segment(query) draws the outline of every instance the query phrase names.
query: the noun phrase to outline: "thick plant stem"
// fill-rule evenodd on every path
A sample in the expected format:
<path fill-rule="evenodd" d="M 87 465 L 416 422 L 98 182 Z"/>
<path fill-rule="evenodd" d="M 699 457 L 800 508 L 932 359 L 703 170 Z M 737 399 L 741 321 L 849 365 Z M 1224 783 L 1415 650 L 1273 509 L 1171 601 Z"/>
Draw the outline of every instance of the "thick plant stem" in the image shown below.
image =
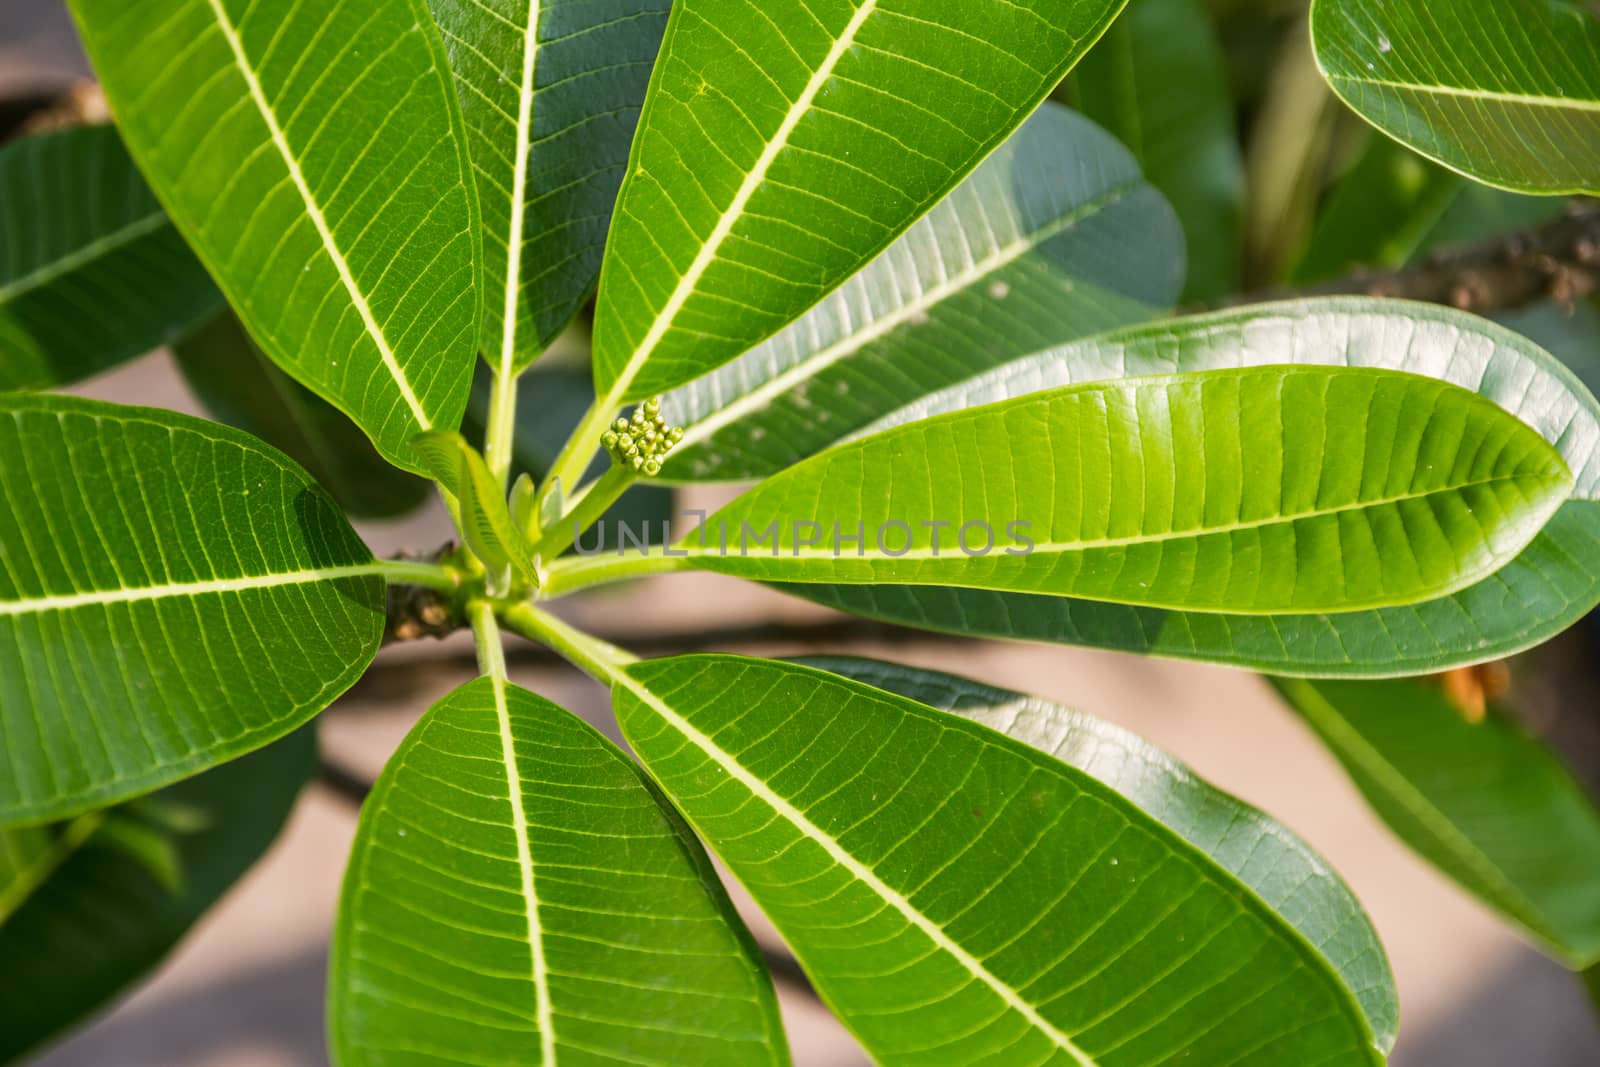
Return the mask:
<path fill-rule="evenodd" d="M 503 490 L 508 486 L 513 454 L 518 382 L 517 376 L 513 373 L 497 370 L 493 381 L 485 440 L 485 462 Z"/>
<path fill-rule="evenodd" d="M 420 586 L 447 592 L 455 592 L 462 585 L 462 574 L 455 569 L 438 564 L 409 560 L 382 560 L 374 567 L 391 585 L 407 585 Z"/>
<path fill-rule="evenodd" d="M 612 395 L 596 399 L 557 455 L 539 488 L 535 502 L 535 512 L 542 511 L 543 504 L 557 484 L 567 487 L 577 487 L 601 445 L 601 440 L 619 405 Z"/>
<path fill-rule="evenodd" d="M 600 683 L 610 687 L 623 678 L 623 669 L 639 658 L 573 627 L 551 614 L 524 603 L 507 608 L 502 617 L 507 628 L 525 638 L 547 646 Z"/>
<path fill-rule="evenodd" d="M 606 473 L 584 491 L 570 511 L 546 530 L 540 540 L 533 548 L 533 554 L 546 561 L 553 561 L 570 546 L 577 537 L 594 525 L 636 480 L 636 473 L 629 467 L 614 463 Z"/>
<path fill-rule="evenodd" d="M 691 561 L 684 556 L 670 555 L 657 548 L 652 554 L 619 555 L 606 554 L 589 557 L 566 558 L 557 561 L 548 568 L 545 582 L 540 590 L 542 599 L 552 599 L 595 586 L 693 569 Z"/>
<path fill-rule="evenodd" d="M 471 604 L 468 611 L 473 632 L 479 667 L 482 674 L 503 682 L 506 676 L 505 656 L 498 623 L 493 604 L 479 599 Z"/>

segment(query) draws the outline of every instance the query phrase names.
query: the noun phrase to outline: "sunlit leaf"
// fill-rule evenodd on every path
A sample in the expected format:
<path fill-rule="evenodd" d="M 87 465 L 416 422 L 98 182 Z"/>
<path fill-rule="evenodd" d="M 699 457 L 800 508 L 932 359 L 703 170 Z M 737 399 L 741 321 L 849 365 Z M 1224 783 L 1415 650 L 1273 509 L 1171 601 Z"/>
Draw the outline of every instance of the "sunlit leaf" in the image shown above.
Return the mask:
<path fill-rule="evenodd" d="M 50 821 L 168 784 L 281 737 L 323 708 L 360 676 L 376 651 L 384 627 L 384 583 L 378 565 L 322 489 L 286 457 L 238 431 L 178 414 L 43 394 L 12 394 L 0 399 L 0 704 L 6 773 L 0 775 L 0 825 Z"/>
<path fill-rule="evenodd" d="M 523 534 L 512 522 L 505 493 L 480 454 L 470 446 L 460 434 L 435 431 L 418 437 L 411 444 L 432 475 L 454 501 L 462 535 L 477 558 L 492 569 L 509 568 L 523 579 L 533 579 L 534 569 Z"/>

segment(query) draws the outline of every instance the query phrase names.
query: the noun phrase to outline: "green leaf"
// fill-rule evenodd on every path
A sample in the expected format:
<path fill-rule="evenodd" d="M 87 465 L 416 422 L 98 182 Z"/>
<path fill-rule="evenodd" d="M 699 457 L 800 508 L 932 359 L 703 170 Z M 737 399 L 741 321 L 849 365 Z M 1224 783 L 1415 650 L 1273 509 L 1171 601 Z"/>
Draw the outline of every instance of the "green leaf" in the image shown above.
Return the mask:
<path fill-rule="evenodd" d="M 425 715 L 392 758 L 364 806 L 346 879 L 332 953 L 329 1009 L 333 1058 L 343 1065 L 437 1060 L 509 1063 L 787 1064 L 788 1056 L 771 986 L 755 949 L 696 839 L 625 756 L 593 729 L 541 696 L 483 677 L 451 693 Z"/>
<path fill-rule="evenodd" d="M 45 388 L 73 383 L 169 342 L 215 311 L 221 302 L 219 294 L 150 193 L 112 128 L 102 126 L 72 129 L 19 140 L 0 150 L 0 301 L 0 390 Z"/>
<path fill-rule="evenodd" d="M 1600 13 L 1581 0 L 1498 0 L 1475 3 L 1436 3 L 1425 0 L 1314 0 L 1311 27 L 1319 65 L 1335 92 L 1352 108 L 1384 132 L 1455 171 L 1499 188 L 1541 194 L 1600 193 Z"/>
<path fill-rule="evenodd" d="M 382 458 L 357 426 L 340 411 L 286 375 L 257 348 L 232 314 L 221 315 L 174 345 L 172 351 L 187 383 L 216 418 L 266 440 L 304 466 L 349 514 L 358 518 L 390 518 L 415 510 L 427 499 L 429 483 L 395 468 Z"/>
<path fill-rule="evenodd" d="M 1381 1063 L 1362 1008 L 1324 957 L 1266 904 L 1174 831 L 1089 775 L 988 728 L 861 684 L 791 664 L 723 656 L 691 656 L 635 664 L 612 690 L 622 730 L 650 772 L 776 924 L 829 1004 L 880 1062 L 1120 1064 L 1159 1063 L 1186 1056 L 1198 1064 Z"/>
<path fill-rule="evenodd" d="M 254 864 L 276 838 L 296 798 L 315 767 L 314 735 L 308 730 L 295 733 L 268 748 L 165 789 L 154 796 L 204 815 L 203 825 L 165 835 L 182 872 L 178 888 L 169 888 L 136 858 L 92 833 L 77 842 L 63 837 L 74 826 L 100 826 L 101 813 L 86 814 L 65 828 L 30 828 L 0 832 L 0 869 L 9 845 L 28 840 L 69 846 L 48 857 L 48 875 L 9 917 L 0 908 L 0 958 L 7 962 L 6 996 L 0 997 L 0 1059 L 8 1062 L 88 1017 L 133 983 L 151 972 L 205 912 Z M 133 808 L 126 806 L 112 813 L 123 818 Z"/>
<path fill-rule="evenodd" d="M 570 320 L 594 290 L 613 206 L 621 183 L 646 86 L 666 22 L 670 0 L 609 0 L 603 3 L 550 3 L 539 0 L 426 0 L 443 36 L 458 88 L 483 215 L 485 292 L 482 350 L 501 374 L 514 374 L 529 365 Z"/>
<path fill-rule="evenodd" d="M 662 412 L 686 433 L 663 468 L 664 478 L 735 480 L 766 476 L 792 465 L 914 398 L 1034 350 L 1154 317 L 1170 307 L 1182 282 L 1183 235 L 1169 207 L 1144 179 L 1127 150 L 1093 124 L 1056 104 L 1046 103 L 1001 148 L 873 262 L 793 324 L 749 353 L 666 396 Z"/>
<path fill-rule="evenodd" d="M 839 657 L 816 657 L 796 661 L 966 718 L 1028 744 L 1101 782 L 1169 828 L 1238 880 L 1291 925 L 1332 965 L 1362 1006 L 1380 1048 L 1386 1052 L 1393 1046 L 1398 1020 L 1397 992 L 1380 940 L 1357 900 L 1339 876 L 1298 835 L 1263 813 L 1204 782 L 1183 765 L 1130 732 L 1098 718 L 1047 701 L 946 674 L 878 661 Z"/>
<path fill-rule="evenodd" d="M 1407 604 L 1449 594 L 1492 575 L 1523 549 L 1570 494 L 1573 479 L 1558 451 L 1519 419 L 1466 389 L 1423 376 L 1369 368 L 1269 366 L 1075 384 L 901 425 L 830 450 L 768 479 L 717 513 L 682 545 L 699 567 L 760 580 L 967 586 L 1204 611 L 1309 613 Z M 758 538 L 771 525 L 770 551 Z"/>
<path fill-rule="evenodd" d="M 1358 298 L 1337 298 L 1266 306 L 1178 320 L 1055 349 L 914 405 L 890 422 L 1058 386 L 1066 382 L 1285 362 L 1389 368 L 1421 374 L 1473 389 L 1536 429 L 1562 453 L 1576 478 L 1575 492 L 1522 555 L 1490 578 L 1443 600 L 1403 607 L 1324 615 L 1245 615 L 1163 611 L 1036 596 L 970 590 L 792 585 L 785 590 L 857 614 L 940 630 L 1087 645 L 1237 665 L 1286 674 L 1377 676 L 1424 672 L 1506 655 L 1541 642 L 1570 626 L 1600 602 L 1600 407 L 1568 370 L 1524 338 L 1474 317 L 1438 307 Z"/>
<path fill-rule="evenodd" d="M 1375 811 L 1405 843 L 1500 914 L 1525 929 L 1554 956 L 1576 970 L 1600 963 L 1600 811 L 1556 758 L 1502 713 L 1492 712 L 1483 723 L 1471 724 L 1452 706 L 1438 685 L 1415 681 L 1353 682 L 1278 680 L 1280 692 L 1337 757 Z"/>
<path fill-rule="evenodd" d="M 467 395 L 481 317 L 479 219 L 462 124 L 443 49 L 422 0 L 344 0 L 335 4 L 264 0 L 70 0 L 82 37 L 132 154 L 173 218 L 264 351 L 287 372 L 352 417 L 391 463 L 422 472 L 407 443 L 421 431 L 456 429 Z"/>
<path fill-rule="evenodd" d="M 0 730 L 5 739 L 0 778 L 0 825 L 50 821 L 152 790 L 278 739 L 322 709 L 359 677 L 377 650 L 384 626 L 384 583 L 379 565 L 316 482 L 281 454 L 238 431 L 173 413 L 42 394 L 13 394 L 0 398 Z"/>
<path fill-rule="evenodd" d="M 675 4 L 644 108 L 605 258 L 595 319 L 596 390 L 610 402 L 644 398 L 700 376 L 776 332 L 854 273 L 953 188 L 1028 115 L 1109 24 L 1126 0 L 923 0 L 911 12 L 874 0 L 769 0 L 755 12 L 746 0 L 704 0 Z"/>
<path fill-rule="evenodd" d="M 1074 107 L 1106 128 L 1130 148 L 1152 184 L 1169 199 L 1182 222 L 1188 250 L 1188 274 L 1184 301 L 1215 301 L 1238 289 L 1244 175 L 1226 64 L 1211 18 L 1202 0 L 1133 0 L 1100 42 L 1076 67 L 1064 87 Z"/>
<path fill-rule="evenodd" d="M 481 561 L 492 569 L 509 568 L 524 580 L 535 580 L 535 569 L 522 533 L 512 522 L 504 491 L 481 457 L 460 434 L 435 431 L 418 437 L 411 443 L 434 477 L 454 500 L 461 533 L 468 546 Z"/>

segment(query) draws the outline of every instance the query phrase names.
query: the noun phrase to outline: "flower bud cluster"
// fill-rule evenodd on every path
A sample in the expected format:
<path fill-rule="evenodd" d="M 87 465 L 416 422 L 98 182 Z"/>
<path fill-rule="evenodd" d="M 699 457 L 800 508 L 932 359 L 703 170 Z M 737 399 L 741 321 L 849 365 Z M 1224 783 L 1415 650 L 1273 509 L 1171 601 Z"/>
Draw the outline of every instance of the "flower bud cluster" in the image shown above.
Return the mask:
<path fill-rule="evenodd" d="M 631 467 L 636 471 L 651 476 L 658 474 L 665 456 L 683 437 L 682 427 L 668 427 L 665 418 L 660 414 L 661 398 L 655 397 L 636 408 L 631 419 L 619 418 L 602 437 L 602 443 L 617 464 Z"/>

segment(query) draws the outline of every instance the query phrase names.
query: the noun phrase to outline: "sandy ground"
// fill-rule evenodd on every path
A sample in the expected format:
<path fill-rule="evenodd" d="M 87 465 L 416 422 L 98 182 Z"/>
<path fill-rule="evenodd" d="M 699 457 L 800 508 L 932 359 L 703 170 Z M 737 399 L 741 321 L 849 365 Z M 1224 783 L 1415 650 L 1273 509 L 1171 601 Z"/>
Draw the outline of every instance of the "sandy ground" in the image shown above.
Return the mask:
<path fill-rule="evenodd" d="M 1406 852 L 1366 810 L 1335 764 L 1254 676 L 1240 672 L 1070 648 L 929 642 L 883 648 L 739 648 L 761 654 L 831 651 L 898 659 L 1036 693 L 1112 719 L 1181 757 L 1201 774 L 1276 816 L 1307 839 L 1345 876 L 1376 922 L 1399 982 L 1403 1020 L 1397 1067 L 1591 1067 L 1600 1061 L 1600 1032 L 1572 978 L 1525 947 L 1486 911 Z M 356 811 L 349 803 L 317 787 L 305 794 L 284 836 L 259 866 L 201 923 L 152 981 L 100 1019 L 37 1059 L 37 1067 L 306 1067 L 324 1063 L 321 1017 L 327 939 Z M 323 717 L 324 745 L 340 761 L 373 775 L 423 708 L 472 674 L 470 644 L 460 639 L 386 649 L 373 673 Z M 817 609 L 730 580 L 687 574 L 582 603 L 574 615 L 601 628 L 662 630 L 755 620 L 825 618 Z M 0 94 L 59 81 L 80 63 L 57 0 L 5 0 L 0 5 Z M 818 1067 L 867 1062 L 857 1046 L 813 999 L 779 983 L 797 1062 Z M 81 391 L 108 399 L 194 410 L 165 356 L 156 355 L 92 383 Z M 513 679 L 606 726 L 604 692 L 573 672 L 515 662 Z M 430 510 L 405 522 L 363 528 L 376 551 L 433 547 L 450 536 L 443 514 Z M 744 907 L 760 937 L 771 945 L 777 940 L 752 908 Z"/>

